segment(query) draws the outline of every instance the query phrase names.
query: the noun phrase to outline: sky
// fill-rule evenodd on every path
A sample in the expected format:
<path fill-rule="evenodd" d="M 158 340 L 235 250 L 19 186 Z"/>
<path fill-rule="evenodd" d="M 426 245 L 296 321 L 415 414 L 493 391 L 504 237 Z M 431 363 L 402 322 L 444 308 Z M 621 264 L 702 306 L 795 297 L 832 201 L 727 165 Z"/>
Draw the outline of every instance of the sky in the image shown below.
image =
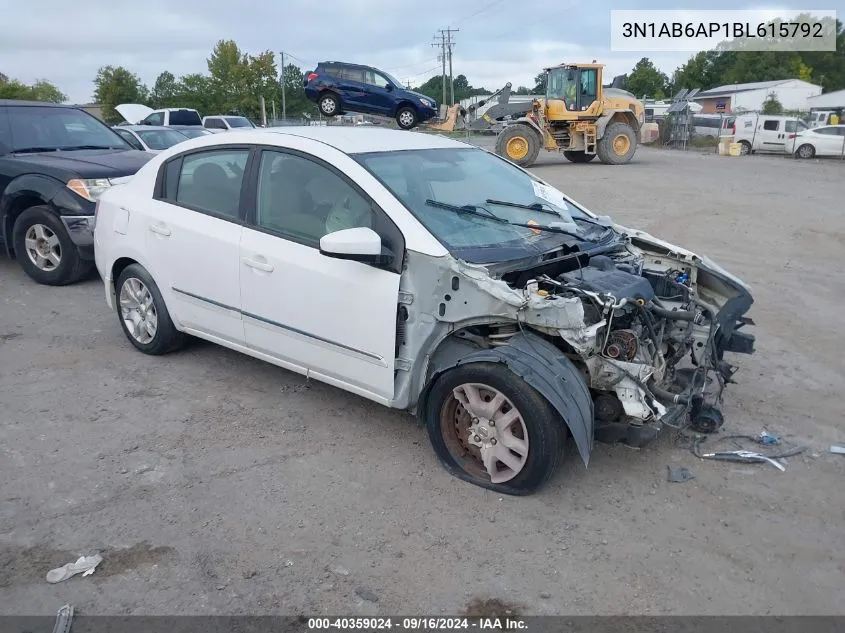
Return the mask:
<path fill-rule="evenodd" d="M 691 52 L 619 52 L 611 50 L 611 9 L 637 9 L 637 1 L 507 0 L 428 0 L 416 2 L 397 0 L 246 0 L 145 0 L 140 3 L 122 3 L 111 0 L 0 0 L 0 73 L 30 83 L 42 78 L 52 82 L 75 103 L 90 103 L 97 69 L 106 64 L 125 66 L 151 87 L 160 72 L 167 70 L 177 75 L 207 71 L 206 60 L 218 40 L 234 39 L 243 52 L 257 54 L 264 51 L 285 52 L 287 60 L 309 71 L 318 61 L 337 60 L 376 66 L 415 86 L 441 71 L 434 43 L 441 29 L 454 28 L 453 74 L 465 74 L 472 86 L 496 90 L 507 82 L 533 87 L 533 78 L 543 67 L 564 62 L 599 62 L 605 64 L 605 78 L 629 72 L 640 58 L 647 55 L 668 76 L 691 56 Z M 717 1 L 707 3 L 707 8 L 777 10 L 778 6 L 837 9 L 841 20 L 845 14 L 843 0 L 827 1 L 822 8 L 813 3 L 792 1 L 785 5 Z M 652 10 L 702 6 L 694 2 L 654 0 L 644 6 Z"/>

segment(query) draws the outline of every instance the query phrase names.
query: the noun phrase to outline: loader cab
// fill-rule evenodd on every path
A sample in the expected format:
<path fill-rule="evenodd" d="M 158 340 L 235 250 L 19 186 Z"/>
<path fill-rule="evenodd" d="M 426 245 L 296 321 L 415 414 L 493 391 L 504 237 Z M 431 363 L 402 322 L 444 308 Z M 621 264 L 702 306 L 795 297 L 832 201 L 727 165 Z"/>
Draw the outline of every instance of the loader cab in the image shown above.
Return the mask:
<path fill-rule="evenodd" d="M 600 100 L 601 72 L 601 65 L 564 65 L 547 69 L 547 80 L 546 99 L 549 106 L 553 101 L 563 102 L 565 111 L 569 113 L 579 113 L 587 111 L 593 103 Z M 549 114 L 550 118 L 554 118 Z"/>

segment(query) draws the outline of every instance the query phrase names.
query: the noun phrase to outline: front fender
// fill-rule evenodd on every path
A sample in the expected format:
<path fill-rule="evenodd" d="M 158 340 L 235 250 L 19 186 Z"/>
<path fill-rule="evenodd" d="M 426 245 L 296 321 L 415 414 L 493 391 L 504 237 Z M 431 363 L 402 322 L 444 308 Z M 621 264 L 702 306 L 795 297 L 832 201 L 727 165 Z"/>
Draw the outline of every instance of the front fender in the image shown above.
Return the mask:
<path fill-rule="evenodd" d="M 509 339 L 506 345 L 473 351 L 469 346 L 462 344 L 451 346 L 432 358 L 433 369 L 425 393 L 440 374 L 452 368 L 474 362 L 490 362 L 503 363 L 543 396 L 560 415 L 572 435 L 584 464 L 588 464 L 594 437 L 593 401 L 586 383 L 576 367 L 560 350 L 547 341 L 532 333 L 518 333 Z"/>

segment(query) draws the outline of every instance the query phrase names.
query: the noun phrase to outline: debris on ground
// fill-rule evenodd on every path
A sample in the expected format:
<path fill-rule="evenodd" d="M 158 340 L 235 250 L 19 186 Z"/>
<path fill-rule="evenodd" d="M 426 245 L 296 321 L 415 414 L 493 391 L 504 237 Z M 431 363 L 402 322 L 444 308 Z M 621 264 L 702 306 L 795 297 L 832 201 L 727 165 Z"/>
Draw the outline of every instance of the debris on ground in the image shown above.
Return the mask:
<path fill-rule="evenodd" d="M 764 430 L 760 435 L 759 439 L 761 444 L 766 445 L 779 445 L 781 441 L 780 437 L 769 433 L 769 432 Z"/>
<path fill-rule="evenodd" d="M 92 556 L 82 556 L 74 562 L 65 564 L 61 567 L 50 570 L 47 574 L 46 579 L 48 583 L 56 583 L 64 581 L 81 572 L 84 577 L 93 574 L 96 568 L 103 560 L 99 553 Z"/>
<path fill-rule="evenodd" d="M 68 633 L 71 631 L 72 621 L 74 613 L 74 608 L 71 604 L 66 604 L 59 609 L 52 633 Z"/>
<path fill-rule="evenodd" d="M 674 468 L 667 466 L 667 478 L 669 482 L 676 483 L 682 483 L 695 478 L 695 475 L 688 469 L 684 467 Z"/>
<path fill-rule="evenodd" d="M 845 446 L 831 445 L 829 449 L 831 453 L 836 454 L 840 454 L 845 455 Z"/>
<path fill-rule="evenodd" d="M 363 600 L 370 602 L 378 602 L 379 598 L 376 593 L 366 588 L 359 587 L 354 592 Z"/>
<path fill-rule="evenodd" d="M 774 437 L 765 432 L 759 436 L 743 435 L 731 435 L 720 438 L 713 443 L 718 444 L 732 440 L 735 450 L 713 451 L 703 454 L 700 449 L 702 443 L 706 441 L 705 437 L 699 436 L 694 439 L 692 445 L 692 452 L 701 459 L 709 459 L 747 463 L 768 463 L 783 472 L 787 468 L 781 460 L 804 452 L 807 448 L 803 446 L 795 446 L 772 453 L 765 453 L 758 450 L 750 450 L 741 444 L 750 442 L 758 446 L 766 444 L 764 437 Z M 781 439 L 777 437 L 776 445 L 781 443 Z M 771 445 L 771 439 L 767 442 Z"/>

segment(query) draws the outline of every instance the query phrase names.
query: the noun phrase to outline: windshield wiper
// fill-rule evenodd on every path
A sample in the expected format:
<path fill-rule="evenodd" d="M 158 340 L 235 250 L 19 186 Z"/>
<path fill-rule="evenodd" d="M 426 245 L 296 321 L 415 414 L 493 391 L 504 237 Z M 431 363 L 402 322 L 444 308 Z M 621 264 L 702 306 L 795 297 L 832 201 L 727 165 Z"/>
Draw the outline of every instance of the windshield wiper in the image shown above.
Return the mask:
<path fill-rule="evenodd" d="M 54 147 L 27 147 L 25 148 L 18 148 L 14 149 L 12 153 L 28 153 L 51 152 L 58 151 L 58 149 Z"/>
<path fill-rule="evenodd" d="M 580 240 L 585 240 L 585 238 L 571 231 L 555 227 L 536 224 L 521 223 L 510 221 L 504 218 L 497 216 L 483 207 L 475 205 L 464 205 L 462 206 L 449 204 L 430 199 L 426 199 L 426 204 L 432 206 L 452 211 L 461 214 L 468 214 L 492 220 L 497 222 L 503 224 L 528 228 L 537 231 L 542 231 L 566 235 L 574 237 Z M 485 213 L 478 212 L 478 209 L 483 209 Z"/>
<path fill-rule="evenodd" d="M 544 207 L 543 203 L 537 202 L 530 204 L 517 203 L 492 199 L 488 199 L 485 201 L 489 204 L 493 204 L 524 209 L 531 210 L 549 215 L 552 215 L 561 218 L 560 214 L 548 208 Z M 602 227 L 603 228 L 610 228 L 598 222 L 578 216 L 577 217 L 569 215 L 573 221 L 580 221 Z"/>
<path fill-rule="evenodd" d="M 58 149 L 61 151 L 92 150 L 122 149 L 126 148 L 119 146 L 95 145 L 77 145 L 79 146 L 74 146 L 62 147 Z"/>
<path fill-rule="evenodd" d="M 493 199 L 487 199 L 485 203 L 499 205 L 536 211 L 545 214 L 555 216 L 561 218 L 560 214 L 550 209 L 545 208 L 541 203 L 537 202 L 530 204 L 525 204 Z"/>

